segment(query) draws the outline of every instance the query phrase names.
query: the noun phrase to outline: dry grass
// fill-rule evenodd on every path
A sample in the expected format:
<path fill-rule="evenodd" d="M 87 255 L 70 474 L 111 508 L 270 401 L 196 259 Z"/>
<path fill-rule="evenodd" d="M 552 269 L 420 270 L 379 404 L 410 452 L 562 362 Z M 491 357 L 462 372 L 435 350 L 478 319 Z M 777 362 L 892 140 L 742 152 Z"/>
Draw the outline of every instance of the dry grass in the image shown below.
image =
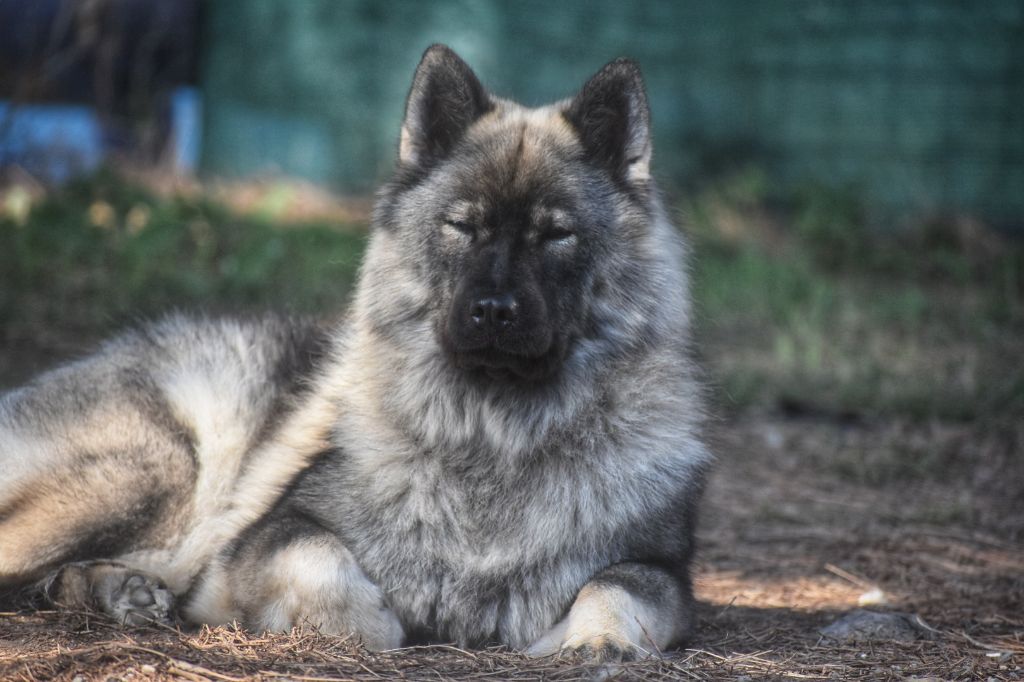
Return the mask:
<path fill-rule="evenodd" d="M 708 615 L 699 647 L 666 653 L 662 658 L 626 663 L 609 670 L 568 659 L 532 659 L 501 649 L 470 651 L 448 646 L 409 648 L 379 653 L 368 652 L 345 638 L 327 636 L 311 630 L 255 636 L 232 627 L 204 628 L 197 633 L 148 629 L 125 630 L 85 614 L 4 614 L 7 647 L 0 654 L 0 676 L 6 680 L 103 680 L 118 679 L 207 680 L 278 679 L 305 680 L 453 680 L 583 680 L 611 671 L 622 679 L 680 679 L 713 680 L 764 678 L 813 679 L 905 679 L 909 677 L 933 677 L 941 679 L 1020 679 L 1024 644 L 1020 635 L 973 637 L 963 632 L 938 630 L 934 639 L 909 644 L 878 643 L 867 646 L 840 645 L 821 641 L 814 633 L 815 616 L 808 614 L 774 614 L 721 609 Z M 1005 627 L 1023 628 L 1024 622 L 1006 620 Z"/>

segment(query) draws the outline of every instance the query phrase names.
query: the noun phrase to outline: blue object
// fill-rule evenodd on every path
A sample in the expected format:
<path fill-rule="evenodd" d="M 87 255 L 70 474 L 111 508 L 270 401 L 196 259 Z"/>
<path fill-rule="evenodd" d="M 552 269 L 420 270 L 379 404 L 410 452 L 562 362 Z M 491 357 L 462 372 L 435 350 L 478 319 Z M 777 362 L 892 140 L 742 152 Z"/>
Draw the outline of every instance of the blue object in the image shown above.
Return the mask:
<path fill-rule="evenodd" d="M 85 105 L 53 104 L 13 104 L 0 101 L 0 167 L 16 163 L 41 180 L 60 184 L 77 175 L 95 170 L 104 161 L 118 135 L 104 135 L 104 130 L 93 108 Z M 201 130 L 201 96 L 196 88 L 184 87 L 175 91 L 171 98 L 171 119 L 174 168 L 178 172 L 193 173 L 199 162 Z"/>
<path fill-rule="evenodd" d="M 103 161 L 102 131 L 96 116 L 90 107 L 79 105 L 13 105 L 8 102 L 0 102 L 0 166 L 17 164 L 41 179 L 59 183 L 67 180 L 75 175 L 95 169 Z"/>
<path fill-rule="evenodd" d="M 195 172 L 199 162 L 201 142 L 201 95 L 197 88 L 190 87 L 183 87 L 175 90 L 171 100 L 174 155 L 176 169 L 180 172 L 191 173 Z"/>

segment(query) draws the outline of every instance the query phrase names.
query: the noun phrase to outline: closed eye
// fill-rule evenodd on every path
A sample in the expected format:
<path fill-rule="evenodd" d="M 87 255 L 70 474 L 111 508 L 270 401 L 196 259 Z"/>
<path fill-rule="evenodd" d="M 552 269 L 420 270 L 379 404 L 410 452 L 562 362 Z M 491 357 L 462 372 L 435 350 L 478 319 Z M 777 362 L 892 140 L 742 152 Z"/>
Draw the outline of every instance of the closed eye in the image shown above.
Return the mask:
<path fill-rule="evenodd" d="M 476 229 L 474 225 L 466 221 L 450 219 L 445 219 L 444 224 L 465 235 L 471 236 L 475 235 Z"/>
<path fill-rule="evenodd" d="M 548 242 L 561 242 L 568 241 L 576 237 L 576 235 L 573 231 L 565 229 L 554 228 L 543 232 L 540 236 L 541 241 Z"/>

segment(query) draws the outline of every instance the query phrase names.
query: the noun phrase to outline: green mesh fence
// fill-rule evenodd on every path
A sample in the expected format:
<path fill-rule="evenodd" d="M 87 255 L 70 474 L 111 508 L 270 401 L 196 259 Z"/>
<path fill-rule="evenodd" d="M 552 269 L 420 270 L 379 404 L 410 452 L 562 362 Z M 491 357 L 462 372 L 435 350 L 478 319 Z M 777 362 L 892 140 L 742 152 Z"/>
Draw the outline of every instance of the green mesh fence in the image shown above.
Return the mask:
<path fill-rule="evenodd" d="M 202 83 L 206 107 L 203 164 L 210 173 L 233 175 L 280 173 L 303 176 L 353 194 L 370 190 L 391 167 L 405 92 L 421 52 L 431 42 L 446 42 L 460 52 L 498 94 L 537 104 L 568 95 L 605 61 L 626 54 L 641 61 L 651 93 L 656 139 L 656 170 L 668 186 L 694 182 L 724 167 L 749 162 L 760 164 L 785 186 L 811 181 L 860 188 L 876 205 L 909 211 L 963 210 L 1013 222 L 1024 216 L 1024 3 L 1020 1 L 889 0 L 756 2 L 752 0 L 695 0 L 687 2 L 624 2 L 620 0 L 487 2 L 476 0 L 216 0 L 207 6 Z"/>

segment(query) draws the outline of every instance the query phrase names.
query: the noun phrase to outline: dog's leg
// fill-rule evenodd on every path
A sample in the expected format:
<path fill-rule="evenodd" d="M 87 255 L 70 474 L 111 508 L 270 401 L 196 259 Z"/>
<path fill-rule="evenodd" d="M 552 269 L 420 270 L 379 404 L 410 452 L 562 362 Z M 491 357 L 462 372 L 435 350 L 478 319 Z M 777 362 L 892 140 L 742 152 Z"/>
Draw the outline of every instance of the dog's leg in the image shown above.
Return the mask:
<path fill-rule="evenodd" d="M 311 625 L 328 634 L 355 635 L 370 649 L 381 650 L 400 647 L 404 634 L 401 623 L 388 607 L 380 589 L 367 578 L 351 553 L 334 534 L 307 516 L 277 509 L 246 532 L 235 546 L 217 558 L 202 575 L 182 611 L 188 620 L 212 624 L 237 621 L 254 630 L 286 631 L 294 626 Z"/>
<path fill-rule="evenodd" d="M 44 594 L 56 607 L 70 609 L 95 609 L 112 617 L 122 624 L 139 625 L 151 622 L 170 622 L 174 599 L 172 594 L 159 579 L 119 563 L 107 561 L 88 561 L 67 564 L 60 568 L 45 581 Z"/>
<path fill-rule="evenodd" d="M 588 658 L 603 662 L 612 662 L 649 656 L 686 637 L 693 628 L 693 600 L 689 584 L 660 567 L 636 563 L 623 563 L 611 567 L 599 573 L 581 589 L 567 616 L 536 640 L 527 650 L 529 655 L 544 656 L 560 652 L 576 652 Z"/>

